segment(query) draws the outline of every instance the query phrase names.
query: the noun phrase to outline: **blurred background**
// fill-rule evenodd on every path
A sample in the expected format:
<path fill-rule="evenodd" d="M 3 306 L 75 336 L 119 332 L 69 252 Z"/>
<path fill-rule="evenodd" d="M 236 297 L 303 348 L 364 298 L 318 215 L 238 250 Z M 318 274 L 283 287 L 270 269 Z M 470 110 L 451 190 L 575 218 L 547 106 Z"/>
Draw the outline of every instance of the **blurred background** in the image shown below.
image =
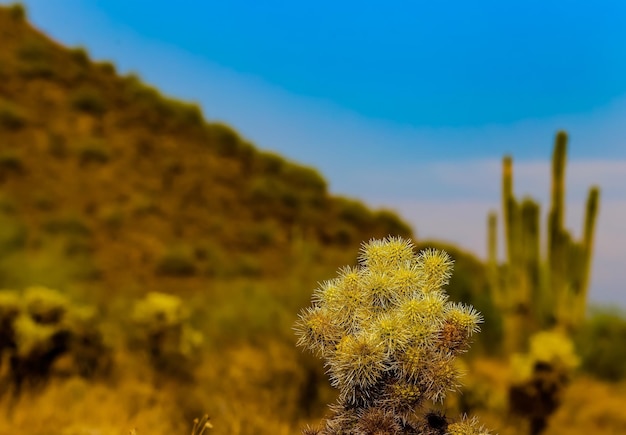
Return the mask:
<path fill-rule="evenodd" d="M 625 433 L 626 373 L 625 264 L 626 248 L 626 62 L 626 6 L 620 2 L 543 2 L 422 5 L 401 0 L 382 5 L 355 3 L 237 2 L 36 1 L 0 2 L 0 289 L 0 399 L 7 411 L 0 415 L 0 432 L 83 434 L 92 433 L 189 433 L 193 419 L 209 413 L 216 434 L 292 433 L 321 419 L 334 398 L 321 361 L 296 349 L 291 326 L 320 281 L 333 278 L 339 266 L 356 264 L 361 241 L 393 235 L 412 237 L 417 247 L 445 248 L 457 262 L 449 289 L 451 299 L 471 303 L 484 313 L 485 325 L 465 361 L 468 373 L 464 393 L 450 396 L 445 409 L 450 415 L 473 414 L 499 433 L 529 433 L 540 419 L 547 433 Z M 529 361 L 549 364 L 554 377 L 541 388 Z M 539 333 L 559 329 L 556 345 Z M 540 397 L 553 405 L 528 409 Z M 503 171 L 504 156 L 511 156 L 510 172 Z"/>

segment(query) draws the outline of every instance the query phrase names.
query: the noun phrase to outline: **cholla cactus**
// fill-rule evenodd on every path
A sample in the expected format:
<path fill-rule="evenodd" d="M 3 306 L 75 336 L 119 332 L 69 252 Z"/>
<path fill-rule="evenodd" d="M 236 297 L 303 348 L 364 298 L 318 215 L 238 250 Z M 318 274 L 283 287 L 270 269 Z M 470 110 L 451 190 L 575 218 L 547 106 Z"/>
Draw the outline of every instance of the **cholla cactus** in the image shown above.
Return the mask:
<path fill-rule="evenodd" d="M 363 245 L 358 267 L 340 269 L 338 278 L 322 283 L 313 295 L 313 306 L 302 311 L 295 326 L 299 344 L 325 359 L 331 382 L 340 392 L 338 403 L 332 407 L 334 414 L 320 430 L 306 429 L 306 433 L 359 435 L 372 434 L 488 434 L 473 419 L 450 424 L 444 416 L 424 410 L 425 401 L 441 402 L 448 391 L 457 389 L 459 373 L 454 363 L 455 357 L 468 349 L 471 336 L 478 331 L 483 317 L 471 307 L 450 302 L 442 287 L 449 282 L 453 263 L 446 253 L 429 249 L 415 255 L 411 241 L 391 237 L 382 240 L 373 240 Z"/>
<path fill-rule="evenodd" d="M 9 365 L 4 377 L 0 381 L 4 389 L 12 389 L 15 395 L 20 394 L 24 385 L 35 386 L 43 384 L 54 374 L 62 374 L 58 368 L 54 370 L 55 363 L 63 356 L 67 357 L 64 374 L 91 377 L 97 374 L 105 374 L 110 362 L 108 349 L 103 340 L 102 334 L 96 322 L 96 312 L 92 308 L 75 305 L 63 294 L 55 290 L 39 286 L 27 288 L 23 293 L 0 289 L 0 370 L 4 359 Z"/>
<path fill-rule="evenodd" d="M 565 334 L 557 330 L 543 331 L 532 336 L 530 340 L 530 348 L 528 354 L 515 354 L 512 358 L 512 362 L 514 377 L 512 382 L 517 383 L 524 382 L 531 378 L 536 366 L 543 365 L 554 367 L 555 369 L 564 373 L 571 373 L 578 367 L 580 360 L 575 351 L 575 347 L 573 341 Z"/>
<path fill-rule="evenodd" d="M 509 392 L 509 400 L 512 413 L 526 418 L 529 424 L 528 432 L 533 435 L 541 434 L 546 427 L 548 418 L 559 406 L 563 393 L 569 382 L 570 378 L 580 361 L 574 350 L 574 345 L 567 335 L 557 330 L 537 333 L 530 338 L 530 349 L 528 354 L 515 354 L 512 359 L 512 371 L 514 375 Z"/>
<path fill-rule="evenodd" d="M 203 335 L 188 324 L 189 313 L 185 309 L 181 299 L 176 296 L 151 291 L 146 297 L 135 304 L 132 320 L 138 328 L 136 339 L 148 353 L 151 362 L 158 371 L 164 374 L 169 374 L 182 378 L 189 378 L 194 364 L 197 360 L 198 349 L 203 340 Z"/>

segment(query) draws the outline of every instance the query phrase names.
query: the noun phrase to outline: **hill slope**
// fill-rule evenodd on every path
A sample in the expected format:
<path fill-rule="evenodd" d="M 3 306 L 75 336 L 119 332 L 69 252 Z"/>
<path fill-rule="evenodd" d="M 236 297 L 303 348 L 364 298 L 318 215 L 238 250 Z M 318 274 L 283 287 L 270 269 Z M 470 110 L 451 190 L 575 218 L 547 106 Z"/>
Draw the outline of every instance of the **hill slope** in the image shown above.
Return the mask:
<path fill-rule="evenodd" d="M 0 221 L 0 285 L 18 286 L 23 275 L 54 285 L 66 279 L 95 279 L 114 286 L 130 282 L 147 284 L 157 280 L 244 274 L 276 274 L 286 267 L 294 242 L 333 248 L 357 247 L 362 240 L 393 234 L 411 236 L 411 229 L 392 212 L 370 210 L 360 202 L 329 195 L 325 181 L 314 169 L 286 161 L 279 156 L 256 149 L 226 125 L 205 122 L 199 107 L 166 98 L 133 75 L 120 77 L 110 62 L 93 63 L 83 49 L 66 49 L 27 24 L 19 8 L 0 8 Z"/>

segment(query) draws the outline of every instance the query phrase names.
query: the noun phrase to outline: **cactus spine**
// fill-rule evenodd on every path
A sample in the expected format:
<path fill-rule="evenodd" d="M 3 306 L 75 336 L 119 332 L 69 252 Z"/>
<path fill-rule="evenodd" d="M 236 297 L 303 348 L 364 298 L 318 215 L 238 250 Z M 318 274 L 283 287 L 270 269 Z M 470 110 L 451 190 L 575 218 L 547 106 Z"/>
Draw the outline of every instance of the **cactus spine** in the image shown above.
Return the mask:
<path fill-rule="evenodd" d="M 570 332 L 578 327 L 584 318 L 589 284 L 594 232 L 599 202 L 599 190 L 596 186 L 590 189 L 587 201 L 582 240 L 578 243 L 564 227 L 565 201 L 565 170 L 567 147 L 567 134 L 561 130 L 556 136 L 552 162 L 552 180 L 551 205 L 548 217 L 547 256 L 545 262 L 541 261 L 540 244 L 539 205 L 529 197 L 520 202 L 515 198 L 513 190 L 513 163 L 510 155 L 503 158 L 502 203 L 506 249 L 506 263 L 502 268 L 497 265 L 497 216 L 491 212 L 488 218 L 488 261 L 494 302 L 502 311 L 504 320 L 505 350 L 509 352 L 523 349 L 531 331 L 556 326 Z"/>

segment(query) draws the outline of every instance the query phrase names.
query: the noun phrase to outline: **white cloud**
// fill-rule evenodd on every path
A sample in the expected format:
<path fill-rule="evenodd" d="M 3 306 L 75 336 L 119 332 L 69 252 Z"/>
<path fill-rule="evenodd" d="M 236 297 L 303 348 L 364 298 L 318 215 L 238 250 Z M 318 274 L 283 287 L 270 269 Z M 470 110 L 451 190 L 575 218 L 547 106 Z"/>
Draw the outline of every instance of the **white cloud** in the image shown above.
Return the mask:
<path fill-rule="evenodd" d="M 369 195 L 362 195 L 371 205 L 392 207 L 414 226 L 419 239 L 437 239 L 453 242 L 485 259 L 487 248 L 487 213 L 495 210 L 501 220 L 501 161 L 494 159 L 463 162 L 439 162 L 432 164 L 416 165 L 365 179 L 373 186 Z M 600 303 L 618 303 L 626 308 L 626 206 L 626 160 L 578 160 L 569 162 L 566 171 L 566 227 L 576 239 L 581 238 L 587 192 L 591 185 L 599 185 L 601 189 L 600 208 L 597 222 L 590 299 Z M 514 176 L 515 192 L 518 197 L 528 195 L 541 202 L 541 224 L 544 240 L 541 245 L 545 250 L 545 233 L 550 191 L 550 161 L 536 161 L 514 162 Z M 502 225 L 499 221 L 500 257 L 504 255 Z"/>

